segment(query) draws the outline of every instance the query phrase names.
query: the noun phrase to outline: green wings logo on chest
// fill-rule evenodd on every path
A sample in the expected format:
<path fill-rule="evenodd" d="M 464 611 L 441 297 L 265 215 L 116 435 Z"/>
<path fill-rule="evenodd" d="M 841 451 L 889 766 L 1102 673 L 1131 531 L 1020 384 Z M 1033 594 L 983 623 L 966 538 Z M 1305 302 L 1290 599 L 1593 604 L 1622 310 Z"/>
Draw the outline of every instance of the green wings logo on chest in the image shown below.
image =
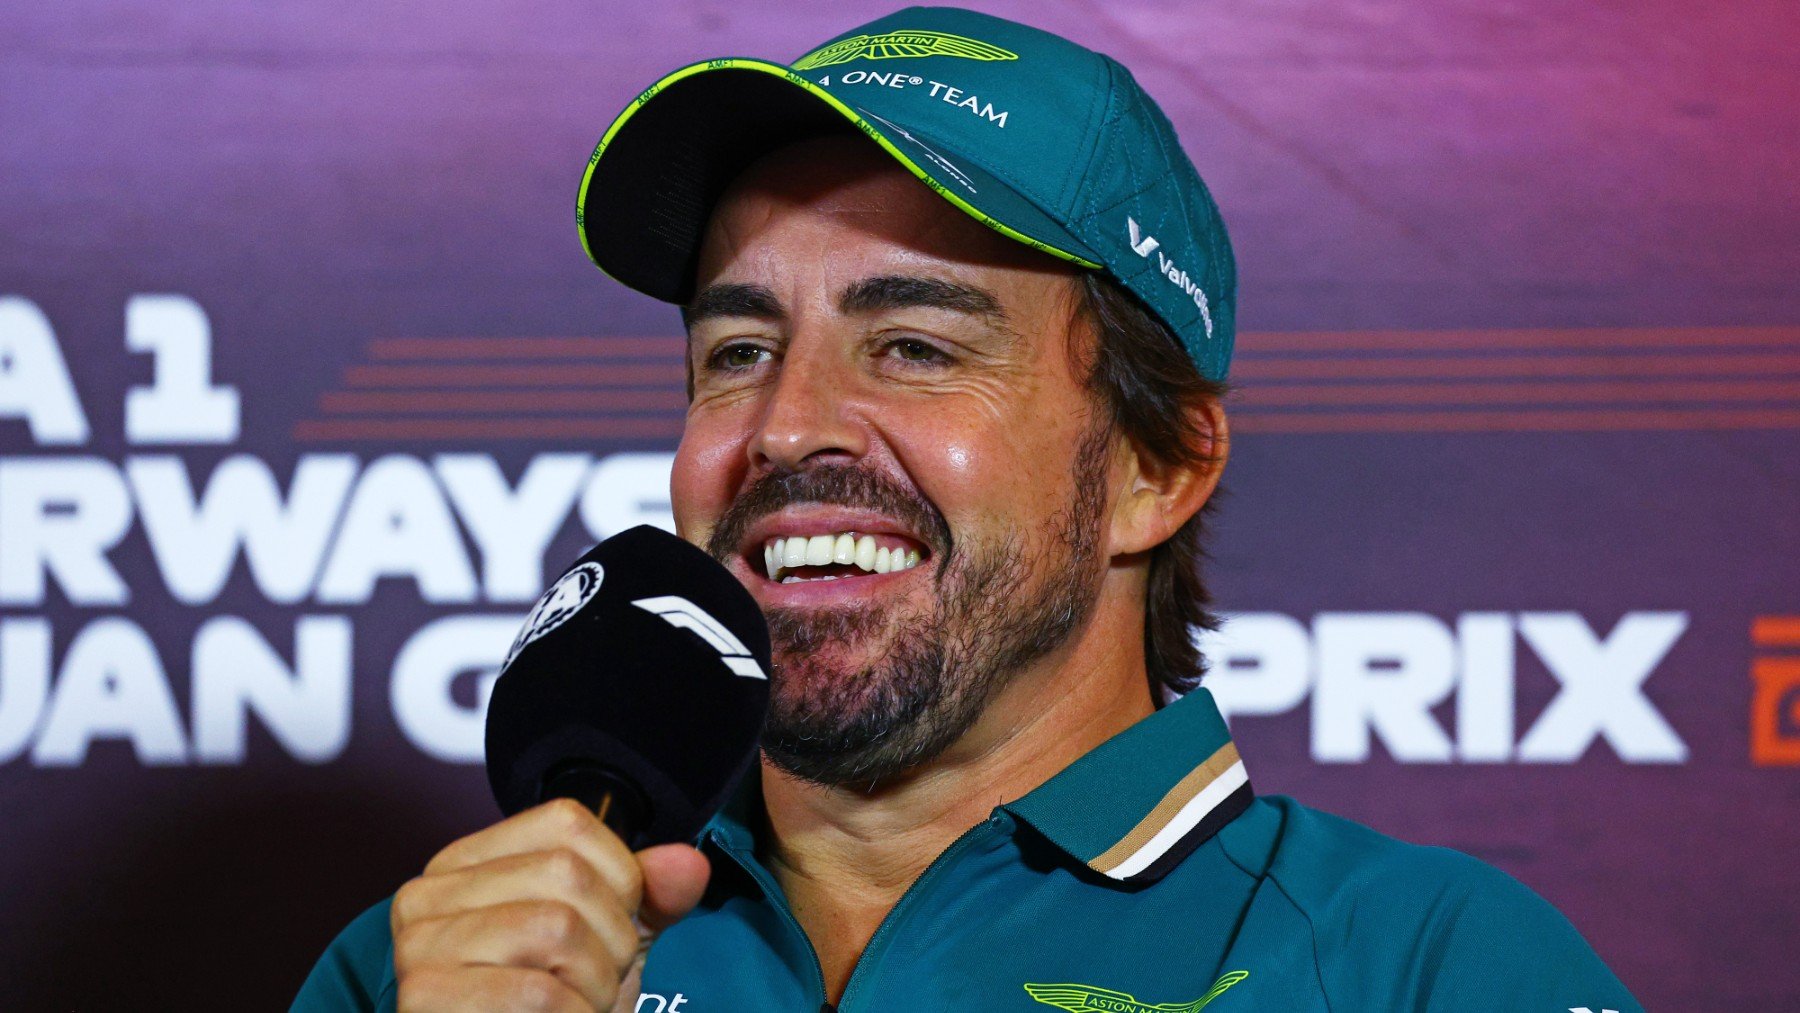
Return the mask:
<path fill-rule="evenodd" d="M 1186 1003 L 1147 1004 L 1126 993 L 1075 983 L 1051 984 L 1024 984 L 1024 989 L 1037 1002 L 1077 1013 L 1197 1013 L 1226 991 L 1249 976 L 1249 972 L 1240 970 L 1223 974 L 1203 997 Z"/>
<path fill-rule="evenodd" d="M 910 57 L 946 56 L 987 61 L 1018 59 L 1017 55 L 1007 50 L 978 40 L 946 33 L 926 31 L 895 31 L 874 35 L 858 35 L 818 49 L 796 61 L 792 66 L 797 70 L 808 70 L 845 63 L 857 59 L 882 59 Z"/>

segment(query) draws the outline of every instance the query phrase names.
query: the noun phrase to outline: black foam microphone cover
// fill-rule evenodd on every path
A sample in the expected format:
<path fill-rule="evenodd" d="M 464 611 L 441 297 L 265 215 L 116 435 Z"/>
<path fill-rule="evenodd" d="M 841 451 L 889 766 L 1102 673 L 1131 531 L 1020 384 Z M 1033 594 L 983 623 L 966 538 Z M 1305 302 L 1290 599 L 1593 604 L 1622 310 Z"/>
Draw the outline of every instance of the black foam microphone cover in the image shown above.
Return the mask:
<path fill-rule="evenodd" d="M 663 530 L 640 525 L 591 548 L 550 587 L 528 616 L 492 689 L 486 722 L 486 770 L 500 809 L 509 816 L 553 797 L 574 797 L 597 809 L 632 849 L 693 839 L 754 761 L 768 699 L 770 650 L 767 628 L 758 605 L 733 575 L 702 550 Z"/>

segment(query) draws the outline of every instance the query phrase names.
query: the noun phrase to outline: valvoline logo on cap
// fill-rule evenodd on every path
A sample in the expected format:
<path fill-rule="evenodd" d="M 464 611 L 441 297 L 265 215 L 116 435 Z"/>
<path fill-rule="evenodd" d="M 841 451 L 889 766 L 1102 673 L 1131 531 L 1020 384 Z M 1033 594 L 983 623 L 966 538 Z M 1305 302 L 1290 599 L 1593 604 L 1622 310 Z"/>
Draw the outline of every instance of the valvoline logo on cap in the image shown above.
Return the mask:
<path fill-rule="evenodd" d="M 943 32 L 898 30 L 873 35 L 861 34 L 821 47 L 791 64 L 795 70 L 811 70 L 845 63 L 859 59 L 879 60 L 883 59 L 946 56 L 985 61 L 1016 60 L 1018 54 L 979 40 Z"/>

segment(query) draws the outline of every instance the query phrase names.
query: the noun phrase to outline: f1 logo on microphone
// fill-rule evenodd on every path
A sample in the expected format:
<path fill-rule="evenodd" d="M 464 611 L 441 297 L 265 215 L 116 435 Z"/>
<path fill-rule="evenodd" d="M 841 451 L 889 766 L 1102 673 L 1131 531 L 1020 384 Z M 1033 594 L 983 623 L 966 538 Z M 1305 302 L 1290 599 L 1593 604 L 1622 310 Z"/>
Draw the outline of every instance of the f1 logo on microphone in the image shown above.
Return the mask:
<path fill-rule="evenodd" d="M 689 630 L 699 636 L 719 653 L 724 664 L 736 674 L 743 677 L 767 680 L 767 676 L 746 646 L 726 627 L 701 608 L 683 597 L 670 595 L 636 600 L 631 604 L 657 615 L 676 628 Z"/>

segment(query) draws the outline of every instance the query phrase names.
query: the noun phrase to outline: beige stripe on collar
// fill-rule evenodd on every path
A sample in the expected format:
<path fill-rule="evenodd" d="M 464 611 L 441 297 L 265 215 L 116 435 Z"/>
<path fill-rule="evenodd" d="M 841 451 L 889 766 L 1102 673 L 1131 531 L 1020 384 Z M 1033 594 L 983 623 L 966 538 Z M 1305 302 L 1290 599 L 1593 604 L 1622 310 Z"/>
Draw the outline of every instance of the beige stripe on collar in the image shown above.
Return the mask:
<path fill-rule="evenodd" d="M 1234 742 L 1228 742 L 1182 778 L 1132 830 L 1105 852 L 1088 862 L 1090 868 L 1103 874 L 1109 874 L 1128 859 L 1137 854 L 1200 794 L 1240 761 Z"/>

